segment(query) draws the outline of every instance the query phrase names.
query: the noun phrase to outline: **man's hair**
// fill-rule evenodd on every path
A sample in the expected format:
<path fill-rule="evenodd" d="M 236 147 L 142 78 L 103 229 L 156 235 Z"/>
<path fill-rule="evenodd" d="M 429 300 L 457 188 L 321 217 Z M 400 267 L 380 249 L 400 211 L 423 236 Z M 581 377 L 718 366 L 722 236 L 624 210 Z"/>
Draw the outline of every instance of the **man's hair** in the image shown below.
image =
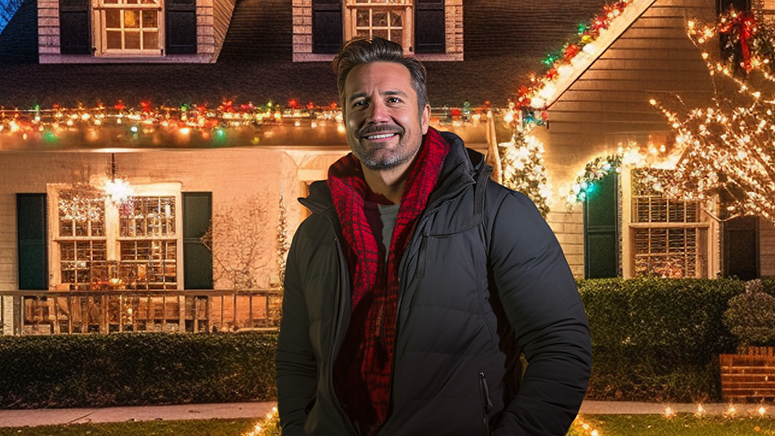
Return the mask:
<path fill-rule="evenodd" d="M 426 70 L 420 61 L 410 57 L 405 57 L 402 46 L 394 42 L 377 37 L 370 40 L 363 37 L 356 37 L 345 44 L 333 61 L 333 68 L 338 76 L 338 90 L 343 112 L 346 111 L 347 102 L 345 100 L 345 84 L 347 76 L 352 69 L 358 65 L 376 62 L 394 62 L 404 66 L 410 71 L 412 86 L 417 95 L 418 109 L 421 117 L 424 108 L 428 102 L 426 87 Z"/>

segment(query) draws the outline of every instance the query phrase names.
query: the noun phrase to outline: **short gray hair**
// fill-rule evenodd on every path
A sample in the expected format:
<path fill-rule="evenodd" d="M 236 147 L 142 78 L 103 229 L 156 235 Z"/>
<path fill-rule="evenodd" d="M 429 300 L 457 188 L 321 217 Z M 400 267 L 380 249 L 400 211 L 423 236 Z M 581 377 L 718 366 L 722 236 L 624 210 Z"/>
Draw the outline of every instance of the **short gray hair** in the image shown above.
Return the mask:
<path fill-rule="evenodd" d="M 333 68 L 338 76 L 338 90 L 343 113 L 346 109 L 345 94 L 345 84 L 347 76 L 352 69 L 358 65 L 376 62 L 394 62 L 404 66 L 410 71 L 412 86 L 417 95 L 418 111 L 422 117 L 423 108 L 428 104 L 426 85 L 426 70 L 420 61 L 410 57 L 405 57 L 402 46 L 394 42 L 382 38 L 376 37 L 370 40 L 363 37 L 356 37 L 345 44 L 333 61 Z"/>

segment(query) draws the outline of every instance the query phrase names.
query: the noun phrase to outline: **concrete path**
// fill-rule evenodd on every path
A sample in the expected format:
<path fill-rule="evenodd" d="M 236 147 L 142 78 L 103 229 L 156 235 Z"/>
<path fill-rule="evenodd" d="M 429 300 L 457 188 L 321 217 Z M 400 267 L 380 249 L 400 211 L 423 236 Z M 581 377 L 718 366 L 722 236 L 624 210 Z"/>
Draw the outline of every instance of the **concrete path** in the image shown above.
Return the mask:
<path fill-rule="evenodd" d="M 261 403 L 232 403 L 155 406 L 100 408 L 15 410 L 0 410 L 0 427 L 18 427 L 48 425 L 160 420 L 231 419 L 240 418 L 253 418 L 257 420 L 265 416 L 275 405 L 274 401 Z M 582 405 L 580 413 L 589 415 L 594 414 L 664 414 L 668 405 L 674 413 L 697 413 L 698 404 L 682 404 L 602 401 L 585 401 Z M 737 404 L 734 409 L 737 416 L 759 414 L 760 404 Z M 729 412 L 729 404 L 703 404 L 704 414 L 723 414 Z M 765 407 L 764 412 L 767 416 L 775 417 L 775 406 Z"/>
<path fill-rule="evenodd" d="M 99 408 L 55 409 L 9 410 L 0 410 L 0 427 L 15 427 L 88 423 L 124 422 L 131 421 L 218 419 L 257 418 L 264 417 L 276 404 L 272 402 L 260 403 L 232 403 L 153 406 Z"/>

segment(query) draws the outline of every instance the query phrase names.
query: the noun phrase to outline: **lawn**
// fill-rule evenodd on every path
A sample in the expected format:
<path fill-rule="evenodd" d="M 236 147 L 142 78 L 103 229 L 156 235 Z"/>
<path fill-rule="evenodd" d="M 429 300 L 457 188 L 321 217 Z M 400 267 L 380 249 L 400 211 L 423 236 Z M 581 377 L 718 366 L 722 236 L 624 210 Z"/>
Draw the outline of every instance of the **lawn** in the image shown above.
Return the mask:
<path fill-rule="evenodd" d="M 689 414 L 680 414 L 672 418 L 668 419 L 660 415 L 592 415 L 581 417 L 575 422 L 567 436 L 756 436 L 775 435 L 775 418 L 743 417 L 730 418 L 718 416 L 695 417 Z M 79 424 L 59 426 L 48 426 L 16 428 L 0 428 L 0 436 L 159 436 L 174 435 L 197 436 L 236 436 L 247 435 L 254 431 L 257 419 L 236 419 L 231 420 L 161 421 L 131 422 L 103 424 Z M 266 429 L 261 436 L 275 436 L 280 434 L 275 430 Z"/>
<path fill-rule="evenodd" d="M 604 436 L 750 436 L 775 435 L 775 418 L 769 417 L 764 418 L 756 417 L 737 417 L 709 416 L 699 417 L 689 414 L 680 414 L 668 419 L 661 415 L 595 415 L 583 416 L 575 422 L 567 436 L 593 436 L 593 431 L 597 429 L 597 435 Z M 587 429 L 582 428 L 582 422 L 588 425 Z"/>

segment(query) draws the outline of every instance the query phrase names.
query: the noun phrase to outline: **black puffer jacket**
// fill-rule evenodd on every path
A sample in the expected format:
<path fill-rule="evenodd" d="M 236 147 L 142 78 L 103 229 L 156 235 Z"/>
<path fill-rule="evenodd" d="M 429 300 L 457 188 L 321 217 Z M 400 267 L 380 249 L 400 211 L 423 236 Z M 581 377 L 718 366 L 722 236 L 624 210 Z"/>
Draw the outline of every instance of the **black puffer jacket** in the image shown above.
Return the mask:
<path fill-rule="evenodd" d="M 585 314 L 571 273 L 556 238 L 529 198 L 489 181 L 490 168 L 484 165 L 482 154 L 465 149 L 462 140 L 453 134 L 441 133 L 452 146 L 437 184 L 401 263 L 394 370 L 392 379 L 390 415 L 378 434 L 383 435 L 564 435 L 584 398 L 591 365 L 590 337 Z M 288 257 L 282 318 L 276 362 L 279 411 L 284 435 L 356 435 L 360 433 L 341 406 L 334 393 L 332 369 L 348 325 L 351 310 L 349 275 L 340 242 L 340 225 L 325 182 L 315 182 L 310 189 L 310 196 L 301 202 L 314 212 L 298 228 Z M 529 364 L 515 396 L 517 349 L 508 339 L 515 337 Z"/>

